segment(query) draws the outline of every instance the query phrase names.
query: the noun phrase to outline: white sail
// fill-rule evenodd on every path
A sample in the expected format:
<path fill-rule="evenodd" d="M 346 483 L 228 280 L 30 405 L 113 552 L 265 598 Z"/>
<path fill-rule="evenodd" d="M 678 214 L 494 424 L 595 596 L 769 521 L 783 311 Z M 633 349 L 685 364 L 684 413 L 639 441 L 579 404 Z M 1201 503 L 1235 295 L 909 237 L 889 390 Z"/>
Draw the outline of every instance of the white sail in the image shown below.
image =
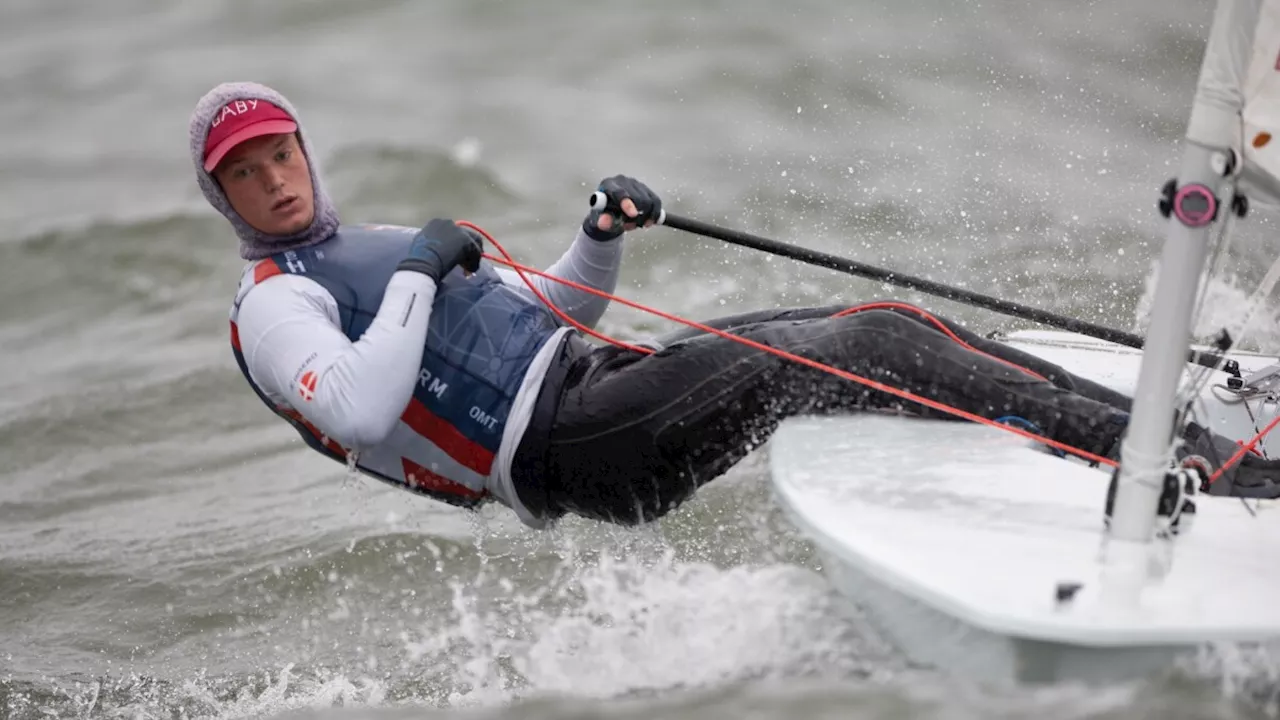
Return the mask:
<path fill-rule="evenodd" d="M 1225 82 L 1237 82 L 1242 94 L 1243 108 L 1233 132 L 1237 153 L 1245 158 L 1242 167 L 1238 168 L 1240 189 L 1253 203 L 1280 204 L 1280 3 L 1268 1 L 1261 5 L 1251 35 L 1248 27 L 1236 28 L 1236 34 L 1251 38 L 1251 42 L 1237 42 L 1227 46 L 1230 52 L 1243 56 L 1250 46 L 1247 71 L 1243 79 L 1223 78 Z M 1243 66 L 1244 56 L 1230 59 L 1224 65 L 1234 67 Z M 1188 139 L 1199 139 L 1188 132 Z"/>

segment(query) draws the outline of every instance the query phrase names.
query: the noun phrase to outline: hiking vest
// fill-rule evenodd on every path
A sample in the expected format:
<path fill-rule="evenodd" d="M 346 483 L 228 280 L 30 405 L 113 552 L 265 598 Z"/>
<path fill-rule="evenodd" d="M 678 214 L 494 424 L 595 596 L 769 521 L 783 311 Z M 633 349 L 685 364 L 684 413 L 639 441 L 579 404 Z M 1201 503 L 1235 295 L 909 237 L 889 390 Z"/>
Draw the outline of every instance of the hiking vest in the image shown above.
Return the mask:
<path fill-rule="evenodd" d="M 506 286 L 486 262 L 469 278 L 458 268 L 446 275 L 438 285 L 429 320 L 425 348 L 414 393 L 395 428 L 380 445 L 359 450 L 354 466 L 375 478 L 454 505 L 472 507 L 490 498 L 487 484 L 515 396 L 533 359 L 559 325 L 550 311 Z M 306 276 L 326 289 L 338 304 L 342 331 L 354 342 L 360 338 L 375 318 L 389 280 L 418 232 L 415 228 L 381 225 L 342 226 L 331 238 L 315 246 L 280 253 L 255 262 L 245 269 L 231 314 L 231 345 L 239 368 L 260 399 L 295 428 L 310 447 L 339 462 L 347 462 L 348 451 L 290 407 L 273 402 L 251 378 L 239 344 L 236 320 L 242 299 L 256 284 L 283 273 Z"/>

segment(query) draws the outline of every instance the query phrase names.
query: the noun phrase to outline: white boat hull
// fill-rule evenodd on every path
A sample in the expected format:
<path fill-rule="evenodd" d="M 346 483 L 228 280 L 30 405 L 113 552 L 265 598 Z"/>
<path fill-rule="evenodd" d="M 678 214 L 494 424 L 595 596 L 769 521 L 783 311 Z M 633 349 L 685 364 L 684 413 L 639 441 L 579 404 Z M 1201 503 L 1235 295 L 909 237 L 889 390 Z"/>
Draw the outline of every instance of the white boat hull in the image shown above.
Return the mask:
<path fill-rule="evenodd" d="M 771 441 L 770 463 L 775 492 L 797 526 L 815 542 L 833 585 L 857 602 L 912 660 L 989 682 L 1106 681 L 1151 673 L 1188 651 L 1213 642 L 1264 642 L 1280 635 L 1280 517 L 1274 503 L 1199 496 L 1194 525 L 1169 545 L 1102 544 L 1103 509 L 1110 471 L 1046 454 L 1018 436 L 985 425 L 862 414 L 849 416 L 793 418 L 783 423 Z M 1140 356 L 1136 351 L 1064 333 L 1022 333 L 1013 344 L 1123 392 L 1131 392 Z M 1237 427 L 1248 438 L 1254 425 L 1241 405 L 1208 407 L 1216 427 Z M 1240 356 L 1245 374 L 1275 361 L 1274 357 Z M 1060 603 L 1059 587 L 1080 588 Z"/>
<path fill-rule="evenodd" d="M 845 596 L 858 599 L 859 604 L 914 662 L 948 670 L 953 674 L 972 680 L 1000 685 L 1012 685 L 1069 680 L 1090 683 L 1114 682 L 1118 678 L 1149 674 L 1168 666 L 1176 655 L 1194 650 L 1194 646 L 1177 647 L 1157 646 L 1096 647 L 1059 642 L 1047 642 L 1033 638 L 1007 634 L 967 623 L 905 593 L 899 592 L 861 571 L 857 566 L 818 547 L 829 582 Z"/>

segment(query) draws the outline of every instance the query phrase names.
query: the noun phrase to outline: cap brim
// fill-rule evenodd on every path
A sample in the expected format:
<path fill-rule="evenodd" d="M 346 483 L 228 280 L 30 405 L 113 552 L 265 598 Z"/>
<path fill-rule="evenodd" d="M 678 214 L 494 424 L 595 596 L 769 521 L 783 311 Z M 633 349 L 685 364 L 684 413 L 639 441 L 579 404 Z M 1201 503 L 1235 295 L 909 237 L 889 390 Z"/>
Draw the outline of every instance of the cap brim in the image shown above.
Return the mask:
<path fill-rule="evenodd" d="M 207 172 L 211 172 L 234 147 L 247 140 L 264 135 L 281 134 L 289 134 L 297 131 L 297 125 L 293 120 L 276 119 L 262 121 L 245 127 L 231 134 L 214 148 L 205 159 L 204 168 Z"/>

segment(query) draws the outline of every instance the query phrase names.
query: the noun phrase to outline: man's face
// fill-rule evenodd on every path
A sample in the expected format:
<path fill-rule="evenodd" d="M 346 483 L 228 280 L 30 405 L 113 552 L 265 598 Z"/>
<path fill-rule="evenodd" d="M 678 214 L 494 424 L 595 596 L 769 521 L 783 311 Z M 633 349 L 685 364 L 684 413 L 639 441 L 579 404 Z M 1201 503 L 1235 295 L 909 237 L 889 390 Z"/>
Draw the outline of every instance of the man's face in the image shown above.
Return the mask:
<path fill-rule="evenodd" d="M 308 163 L 294 133 L 258 136 L 239 144 L 225 156 L 212 173 L 237 213 L 255 229 L 270 235 L 290 235 L 304 230 L 311 224 L 314 214 L 314 197 Z"/>

